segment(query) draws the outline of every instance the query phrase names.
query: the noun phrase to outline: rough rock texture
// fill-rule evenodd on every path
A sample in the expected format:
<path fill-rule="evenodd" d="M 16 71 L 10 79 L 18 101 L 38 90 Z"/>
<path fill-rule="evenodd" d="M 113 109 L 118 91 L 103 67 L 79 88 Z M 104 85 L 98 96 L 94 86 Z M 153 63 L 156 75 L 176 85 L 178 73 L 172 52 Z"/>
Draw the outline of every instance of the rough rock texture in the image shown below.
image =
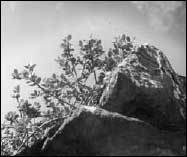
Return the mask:
<path fill-rule="evenodd" d="M 118 67 L 105 78 L 105 85 L 104 90 L 102 96 L 100 100 L 100 106 L 105 109 L 111 111 L 120 113 L 124 115 L 131 116 L 135 117 L 150 123 L 160 129 L 165 130 L 185 130 L 186 126 L 186 87 L 184 87 L 186 84 L 186 77 L 183 77 L 176 74 L 165 55 L 159 50 L 153 46 L 149 45 L 142 45 L 133 52 L 128 55 Z"/>
<path fill-rule="evenodd" d="M 179 75 L 180 82 L 182 83 L 183 89 L 186 94 L 186 77 L 185 76 L 181 76 Z"/>
<path fill-rule="evenodd" d="M 63 156 L 76 155 L 106 155 L 110 156 L 115 155 L 151 155 L 158 156 L 156 155 L 165 156 L 184 155 L 185 153 L 181 149 L 185 142 L 181 135 L 164 133 L 144 122 L 134 118 L 130 118 L 116 113 L 109 112 L 105 110 L 93 107 L 81 107 L 79 111 L 70 118 L 65 121 L 64 124 L 59 127 L 58 131 L 52 133 L 51 135 L 35 144 L 31 148 L 23 150 L 19 155 L 39 155 L 46 156 L 51 155 L 55 156 L 59 155 Z"/>

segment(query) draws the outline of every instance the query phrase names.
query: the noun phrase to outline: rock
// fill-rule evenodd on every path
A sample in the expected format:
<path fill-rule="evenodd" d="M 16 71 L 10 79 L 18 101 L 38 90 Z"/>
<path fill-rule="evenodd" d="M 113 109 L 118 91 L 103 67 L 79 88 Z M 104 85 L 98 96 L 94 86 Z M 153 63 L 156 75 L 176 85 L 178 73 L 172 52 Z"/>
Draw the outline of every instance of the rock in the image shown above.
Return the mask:
<path fill-rule="evenodd" d="M 107 110 L 120 113 L 124 115 L 135 117 L 145 121 L 160 129 L 165 130 L 182 130 L 184 131 L 186 127 L 186 87 L 184 87 L 186 84 L 186 77 L 179 76 L 173 69 L 170 64 L 166 56 L 159 50 L 153 46 L 147 44 L 138 47 L 125 58 L 121 64 L 104 79 L 105 83 L 102 96 L 99 103 L 101 107 Z"/>
<path fill-rule="evenodd" d="M 186 93 L 186 77 L 184 76 L 179 75 L 179 79 L 182 85 L 180 86 L 182 86 L 185 93 Z"/>
<path fill-rule="evenodd" d="M 170 134 L 162 132 L 155 128 L 149 124 L 135 118 L 132 118 L 115 113 L 109 112 L 103 109 L 92 107 L 81 107 L 73 116 L 65 120 L 63 124 L 59 127 L 55 128 L 50 135 L 39 141 L 29 148 L 26 149 L 16 155 L 17 156 L 32 156 L 36 155 L 45 156 L 83 156 L 87 155 L 92 156 L 99 155 L 97 156 L 107 155 L 105 156 L 122 155 L 136 155 L 167 156 L 184 155 L 184 147 L 185 139 L 177 134 Z M 176 146 L 177 139 L 179 141 Z"/>
<path fill-rule="evenodd" d="M 29 156 L 33 155 L 50 156 L 81 156 L 86 155 L 93 156 L 97 155 L 100 156 L 104 155 L 109 156 L 119 155 L 128 156 L 149 156 L 186 156 L 186 77 L 178 75 L 173 69 L 165 55 L 160 50 L 149 44 L 138 46 L 134 51 L 128 53 L 126 57 L 115 69 L 110 72 L 105 73 L 104 84 L 101 90 L 101 96 L 98 107 L 85 106 L 81 106 L 72 116 L 68 118 L 62 123 L 55 124 L 54 127 L 49 130 L 43 139 L 39 140 L 30 147 L 23 150 L 16 155 Z"/>

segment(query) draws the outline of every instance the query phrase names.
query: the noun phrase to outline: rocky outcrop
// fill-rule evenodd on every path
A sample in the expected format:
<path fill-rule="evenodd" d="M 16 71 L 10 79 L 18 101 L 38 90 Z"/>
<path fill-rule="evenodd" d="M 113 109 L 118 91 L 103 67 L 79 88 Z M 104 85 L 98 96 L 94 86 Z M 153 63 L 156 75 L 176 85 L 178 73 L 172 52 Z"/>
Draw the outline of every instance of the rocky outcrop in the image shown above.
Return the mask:
<path fill-rule="evenodd" d="M 63 123 L 59 124 L 49 130 L 48 134 L 29 148 L 25 149 L 16 155 L 31 156 L 29 155 L 54 156 L 60 155 L 65 156 L 102 155 L 112 156 L 117 155 L 130 156 L 134 155 L 167 156 L 173 156 L 186 155 L 186 77 L 180 76 L 173 70 L 166 56 L 159 50 L 153 46 L 149 45 L 143 45 L 138 47 L 127 55 L 125 59 L 111 72 L 106 74 L 104 81 L 104 85 L 101 97 L 99 103 L 99 107 L 94 107 L 82 106 L 70 117 L 66 119 Z"/>
<path fill-rule="evenodd" d="M 80 156 L 91 155 L 93 156 L 98 155 L 100 156 L 105 155 L 109 156 L 118 155 L 152 155 L 156 156 L 158 155 L 163 156 L 184 155 L 184 151 L 181 150 L 182 146 L 185 143 L 184 138 L 178 135 L 174 135 L 162 132 L 148 124 L 142 121 L 135 118 L 126 117 L 116 113 L 109 112 L 105 110 L 93 107 L 81 107 L 73 116 L 65 120 L 65 122 L 49 136 L 49 135 L 45 138 L 34 145 L 30 148 L 23 151 L 16 155 L 21 155 L 28 156 L 26 155 L 58 156 L 56 155 L 67 156 L 73 155 Z M 175 145 L 177 140 L 181 142 L 179 142 Z M 172 135 L 172 139 L 168 137 Z"/>
<path fill-rule="evenodd" d="M 187 78 L 177 75 L 171 66 L 166 56 L 159 50 L 153 46 L 149 45 L 143 45 L 136 48 L 136 50 L 128 54 L 128 55 L 118 67 L 105 78 L 105 85 L 104 90 L 102 96 L 100 100 L 100 106 L 105 109 L 114 112 L 122 113 L 121 114 L 138 118 L 147 122 L 160 129 L 165 130 L 183 130 L 184 132 L 186 125 L 186 90 L 184 86 Z"/>

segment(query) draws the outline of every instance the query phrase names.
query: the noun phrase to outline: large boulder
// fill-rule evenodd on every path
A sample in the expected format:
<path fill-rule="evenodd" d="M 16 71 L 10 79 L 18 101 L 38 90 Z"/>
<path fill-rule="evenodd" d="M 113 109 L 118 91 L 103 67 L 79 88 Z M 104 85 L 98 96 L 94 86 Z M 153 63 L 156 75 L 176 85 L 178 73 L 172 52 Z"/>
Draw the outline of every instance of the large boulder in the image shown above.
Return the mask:
<path fill-rule="evenodd" d="M 153 46 L 146 44 L 148 45 L 142 45 L 136 48 L 135 50 L 128 54 L 126 58 L 118 66 L 115 70 L 110 73 L 108 73 L 105 79 L 105 83 L 102 95 L 99 103 L 101 107 L 107 110 L 120 113 L 124 115 L 131 116 L 138 118 L 147 122 L 160 129 L 173 131 L 180 130 L 185 130 L 186 126 L 186 77 L 179 76 L 173 69 L 170 64 L 167 58 L 160 50 Z"/>
<path fill-rule="evenodd" d="M 58 127 L 54 129 L 43 139 L 39 141 L 29 148 L 28 148 L 17 154 L 17 156 L 32 156 L 36 155 L 45 156 L 83 156 L 87 155 L 92 156 L 98 155 L 99 156 L 105 155 L 109 156 L 118 155 L 123 155 L 127 156 L 132 155 L 170 156 L 179 155 L 185 155 L 185 151 L 182 149 L 185 144 L 185 140 L 181 134 L 173 134 L 160 131 L 149 124 L 137 119 L 121 115 L 117 113 L 113 113 L 99 108 L 91 107 L 81 107 L 71 118 L 66 119 L 64 123 Z"/>

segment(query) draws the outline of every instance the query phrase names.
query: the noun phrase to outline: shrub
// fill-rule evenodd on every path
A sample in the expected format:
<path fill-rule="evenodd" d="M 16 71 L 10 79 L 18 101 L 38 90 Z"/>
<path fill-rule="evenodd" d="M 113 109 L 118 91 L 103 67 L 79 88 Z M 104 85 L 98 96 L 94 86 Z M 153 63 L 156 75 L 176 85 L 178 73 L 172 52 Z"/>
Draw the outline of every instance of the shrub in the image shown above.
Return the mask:
<path fill-rule="evenodd" d="M 88 40 L 79 40 L 80 52 L 80 56 L 75 56 L 75 51 L 71 42 L 72 36 L 69 35 L 63 39 L 61 44 L 62 52 L 55 60 L 59 65 L 62 71 L 60 75 L 54 73 L 51 77 L 42 79 L 41 77 L 37 76 L 34 71 L 36 64 L 31 65 L 31 64 L 26 65 L 20 73 L 16 68 L 12 74 L 13 79 L 23 80 L 30 86 L 36 87 L 30 94 L 30 99 L 35 100 L 42 98 L 47 109 L 44 111 L 41 110 L 41 102 L 35 101 L 32 103 L 21 98 L 19 85 L 14 88 L 12 98 L 16 99 L 18 112 L 8 112 L 5 117 L 5 121 L 1 126 L 1 135 L 3 134 L 1 141 L 1 155 L 11 155 L 22 149 L 31 145 L 37 140 L 43 137 L 43 135 L 58 122 L 62 122 L 66 118 L 70 116 L 80 105 L 97 105 L 99 101 L 98 101 L 102 93 L 103 84 L 103 80 L 107 71 L 112 71 L 134 48 L 133 43 L 129 36 L 123 35 L 121 37 L 117 37 L 113 43 L 114 47 L 113 49 L 109 49 L 108 53 L 104 52 L 101 40 L 91 38 Z M 87 80 L 92 74 L 96 84 L 93 86 L 88 86 Z M 97 76 L 97 71 L 100 74 Z"/>

